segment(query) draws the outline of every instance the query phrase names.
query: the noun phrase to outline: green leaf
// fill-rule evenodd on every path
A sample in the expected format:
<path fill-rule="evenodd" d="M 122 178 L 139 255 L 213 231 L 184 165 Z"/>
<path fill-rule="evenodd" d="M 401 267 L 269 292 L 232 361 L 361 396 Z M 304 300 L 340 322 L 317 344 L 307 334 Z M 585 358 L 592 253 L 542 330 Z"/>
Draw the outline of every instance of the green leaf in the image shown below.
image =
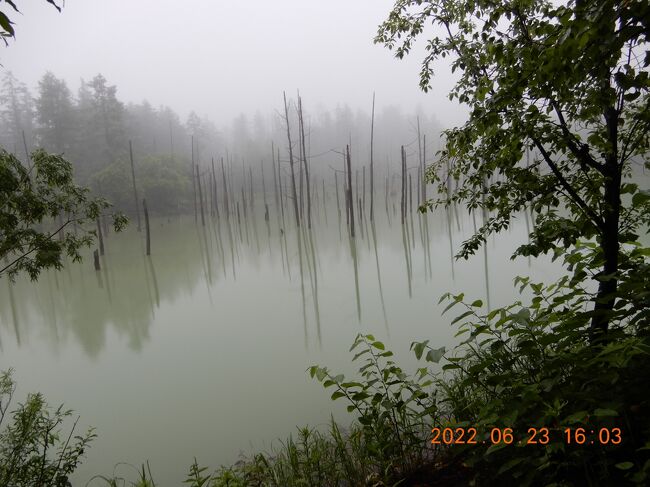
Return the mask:
<path fill-rule="evenodd" d="M 568 424 L 581 423 L 585 423 L 588 417 L 589 416 L 588 411 L 579 411 L 577 412 L 572 414 L 565 419 L 565 423 Z"/>
<path fill-rule="evenodd" d="M 12 22 L 9 19 L 4 13 L 0 11 L 0 25 L 10 36 L 14 36 L 15 34 L 14 30 L 12 26 Z"/>
<path fill-rule="evenodd" d="M 614 417 L 619 416 L 619 414 L 616 410 L 599 408 L 594 410 L 594 416 L 599 417 Z"/>
<path fill-rule="evenodd" d="M 428 351 L 426 356 L 426 360 L 429 362 L 438 363 L 443 357 L 446 351 L 445 347 L 442 347 L 438 349 L 433 349 Z"/>
<path fill-rule="evenodd" d="M 634 465 L 634 463 L 632 462 L 626 461 L 628 462 L 623 462 L 615 464 L 615 467 L 621 470 L 627 470 L 631 469 Z"/>
<path fill-rule="evenodd" d="M 502 442 L 500 443 L 491 445 L 487 450 L 485 454 L 488 455 L 495 452 L 500 450 L 506 447 L 510 447 L 513 446 L 506 443 Z"/>
<path fill-rule="evenodd" d="M 411 350 L 413 350 L 415 355 L 418 360 L 422 357 L 424 350 L 428 343 L 428 340 L 426 340 L 422 342 L 412 342 L 411 345 Z"/>
<path fill-rule="evenodd" d="M 442 370 L 446 371 L 447 370 L 461 369 L 461 366 L 460 366 L 456 364 L 447 364 L 442 367 Z"/>
<path fill-rule="evenodd" d="M 453 319 L 450 325 L 453 325 L 459 321 L 469 316 L 474 314 L 474 312 L 470 310 L 465 312 Z"/>
<path fill-rule="evenodd" d="M 650 190 L 640 190 L 632 196 L 632 204 L 634 207 L 638 207 L 643 205 L 646 203 L 650 200 Z"/>

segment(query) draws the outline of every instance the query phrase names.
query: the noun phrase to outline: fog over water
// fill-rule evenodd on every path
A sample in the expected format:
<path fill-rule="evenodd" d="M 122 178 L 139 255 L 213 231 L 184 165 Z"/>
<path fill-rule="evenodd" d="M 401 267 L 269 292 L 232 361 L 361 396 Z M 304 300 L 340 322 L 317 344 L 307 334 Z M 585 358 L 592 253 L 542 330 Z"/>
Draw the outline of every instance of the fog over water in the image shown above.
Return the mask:
<path fill-rule="evenodd" d="M 280 107 L 283 89 L 293 93 L 299 88 L 312 107 L 320 104 L 330 109 L 340 103 L 348 103 L 352 109 L 369 109 L 373 90 L 377 92 L 378 106 L 395 105 L 408 112 L 420 111 L 433 116 L 446 127 L 459 123 L 466 112 L 446 98 L 452 82 L 447 64 L 441 64 L 430 93 L 423 94 L 418 87 L 418 74 L 424 46 L 418 44 L 409 58 L 399 61 L 386 48 L 372 43 L 378 24 L 385 19 L 393 4 L 392 0 L 336 0 L 320 1 L 276 0 L 226 1 L 187 0 L 182 2 L 165 0 L 67 0 L 61 14 L 44 2 L 26 2 L 20 6 L 23 15 L 15 15 L 16 39 L 2 52 L 0 63 L 33 90 L 43 73 L 49 70 L 75 88 L 81 78 L 88 80 L 100 72 L 119 89 L 118 95 L 123 101 L 138 103 L 146 98 L 153 106 L 168 105 L 185 118 L 192 109 L 222 125 L 241 113 L 251 115 L 258 110 L 265 114 Z"/>

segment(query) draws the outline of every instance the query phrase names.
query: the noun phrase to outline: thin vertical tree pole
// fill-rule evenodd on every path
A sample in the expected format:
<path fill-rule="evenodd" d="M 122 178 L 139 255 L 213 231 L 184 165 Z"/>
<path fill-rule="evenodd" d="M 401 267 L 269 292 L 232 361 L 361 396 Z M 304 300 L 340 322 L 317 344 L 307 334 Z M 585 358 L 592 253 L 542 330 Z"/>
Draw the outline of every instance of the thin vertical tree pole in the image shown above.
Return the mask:
<path fill-rule="evenodd" d="M 226 174 L 224 166 L 224 161 L 222 156 L 221 158 L 222 178 L 223 182 L 224 196 L 224 209 L 227 221 L 229 219 L 230 210 L 229 212 L 228 192 L 227 185 Z"/>
<path fill-rule="evenodd" d="M 389 213 L 388 199 L 389 187 L 389 183 L 388 176 L 386 176 L 385 179 L 385 203 L 387 216 Z"/>
<path fill-rule="evenodd" d="M 401 222 L 403 226 L 404 224 L 406 210 L 405 206 L 406 206 L 405 196 L 406 180 L 405 176 L 406 160 L 406 156 L 404 146 L 401 146 Z"/>
<path fill-rule="evenodd" d="M 275 158 L 275 151 L 274 144 L 272 141 L 272 163 L 274 187 L 274 196 L 276 207 L 276 211 L 279 206 L 279 202 L 278 183 L 277 179 L 279 174 L 279 169 L 276 173 Z M 279 159 L 278 164 L 279 166 Z"/>
<path fill-rule="evenodd" d="M 210 176 L 209 174 L 208 180 L 209 198 L 209 203 L 210 215 L 213 219 L 215 215 L 214 206 L 214 190 L 211 173 L 209 169 Z M 206 205 L 208 202 L 208 198 L 206 195 Z"/>
<path fill-rule="evenodd" d="M 326 226 L 327 224 L 327 209 L 326 198 L 325 185 L 325 181 L 323 177 L 322 180 L 322 193 L 323 209 L 325 221 Z"/>
<path fill-rule="evenodd" d="M 266 193 L 265 183 L 264 166 L 263 162 L 262 160 L 260 164 L 261 170 L 262 180 L 263 200 L 265 207 L 267 206 L 267 202 Z"/>
<path fill-rule="evenodd" d="M 197 195 L 196 181 L 194 177 L 192 177 L 193 187 L 193 203 L 195 219 L 195 223 L 198 223 L 198 212 L 196 199 Z M 192 134 L 191 139 L 191 159 L 192 173 L 194 176 L 195 172 L 194 149 L 194 138 Z"/>
<path fill-rule="evenodd" d="M 338 183 L 338 174 L 339 173 L 335 172 L 335 189 L 336 195 L 337 209 L 339 216 L 341 211 L 340 206 L 339 194 Z"/>
<path fill-rule="evenodd" d="M 197 186 L 198 184 L 198 190 L 200 206 L 201 222 L 203 227 L 205 227 L 205 224 L 204 209 L 202 191 L 199 167 L 197 164 L 195 167 Z"/>
<path fill-rule="evenodd" d="M 263 200 L 265 211 L 265 220 L 268 224 L 269 220 L 269 209 L 267 201 L 267 197 L 266 192 L 265 183 L 264 164 L 262 160 L 261 163 L 262 184 L 263 196 Z"/>
<path fill-rule="evenodd" d="M 282 179 L 280 171 L 280 167 L 279 148 L 278 151 L 278 159 L 277 157 L 278 165 L 278 175 L 279 195 L 279 199 L 280 211 L 282 219 L 282 225 L 284 228 L 285 224 L 285 221 L 284 204 L 282 184 Z"/>
<path fill-rule="evenodd" d="M 370 219 L 372 223 L 374 216 L 374 160 L 373 156 L 374 150 L 374 125 L 375 103 L 375 94 L 373 91 L 372 117 L 371 115 L 371 129 L 370 152 Z"/>
<path fill-rule="evenodd" d="M 138 197 L 135 177 L 134 162 L 132 147 L 132 142 L 133 141 L 129 140 L 129 149 L 130 159 L 132 174 L 132 182 L 134 195 L 135 207 L 137 219 L 138 226 L 137 227 L 137 231 L 140 232 L 141 230 L 141 224 L 139 210 L 139 201 Z"/>
<path fill-rule="evenodd" d="M 96 221 L 97 227 L 97 232 L 99 244 L 99 249 L 100 255 L 104 256 L 104 243 L 102 229 L 101 224 L 99 216 Z"/>
<path fill-rule="evenodd" d="M 242 176 L 241 185 L 242 205 L 245 216 L 246 213 L 247 201 L 245 197 L 246 178 L 246 174 L 245 169 L 243 165 L 243 160 L 242 163 Z"/>
<path fill-rule="evenodd" d="M 412 213 L 413 209 L 413 197 L 412 190 L 412 176 L 409 172 L 408 178 L 409 184 L 409 212 Z"/>
<path fill-rule="evenodd" d="M 290 127 L 288 111 L 288 107 L 286 99 L 286 93 L 283 92 L 285 113 L 286 121 L 288 144 L 290 169 L 291 169 L 291 180 L 296 224 L 299 229 L 300 225 L 300 217 L 298 205 L 297 191 L 295 177 L 294 165 L 293 152 L 290 131 Z"/>
<path fill-rule="evenodd" d="M 28 170 L 29 171 L 31 171 L 31 160 L 26 140 L 25 132 L 26 131 L 22 130 L 22 136 L 26 158 L 26 162 Z"/>
<path fill-rule="evenodd" d="M 250 202 L 249 206 L 252 215 L 254 212 L 254 203 L 253 184 L 253 180 L 252 169 L 250 165 L 249 167 L 249 181 L 250 194 L 249 196 Z"/>
<path fill-rule="evenodd" d="M 357 168 L 355 171 L 355 196 L 358 196 L 360 191 L 359 190 L 359 171 Z"/>
<path fill-rule="evenodd" d="M 349 197 L 348 186 L 347 181 L 348 177 L 347 162 L 347 147 L 346 151 L 343 155 L 343 189 L 345 200 L 346 222 L 346 226 L 347 224 L 349 230 L 350 220 L 350 215 L 349 204 L 350 206 Z"/>
<path fill-rule="evenodd" d="M 151 255 L 150 236 L 150 228 L 148 211 L 146 203 L 146 199 L 143 199 L 143 208 L 145 221 L 146 243 L 146 254 L 147 256 Z"/>
<path fill-rule="evenodd" d="M 99 255 L 99 253 L 97 249 L 96 248 L 93 252 L 94 267 L 95 271 L 100 271 L 101 269 Z"/>
<path fill-rule="evenodd" d="M 363 194 L 362 197 L 363 203 L 362 208 L 365 215 L 366 201 L 366 166 L 364 165 L 362 169 L 363 176 L 362 181 L 363 182 L 362 186 L 362 190 Z"/>
<path fill-rule="evenodd" d="M 216 175 L 214 164 L 214 157 L 212 157 L 211 163 L 212 175 L 213 197 L 213 203 L 217 218 L 220 218 L 219 208 L 218 201 L 218 195 Z"/>
<path fill-rule="evenodd" d="M 352 238 L 356 237 L 355 236 L 355 231 L 353 195 L 352 190 L 351 167 L 351 160 L 350 149 L 349 144 L 346 148 L 347 159 L 348 177 L 349 208 L 350 216 L 350 233 Z"/>
<path fill-rule="evenodd" d="M 306 189 L 307 207 L 307 224 L 309 230 L 311 227 L 311 198 L 310 181 L 308 164 L 307 157 L 307 151 L 305 141 L 305 137 L 304 122 L 301 98 L 302 97 L 298 96 L 298 107 L 299 121 L 301 129 L 301 141 L 303 158 L 303 162 L 305 170 Z"/>

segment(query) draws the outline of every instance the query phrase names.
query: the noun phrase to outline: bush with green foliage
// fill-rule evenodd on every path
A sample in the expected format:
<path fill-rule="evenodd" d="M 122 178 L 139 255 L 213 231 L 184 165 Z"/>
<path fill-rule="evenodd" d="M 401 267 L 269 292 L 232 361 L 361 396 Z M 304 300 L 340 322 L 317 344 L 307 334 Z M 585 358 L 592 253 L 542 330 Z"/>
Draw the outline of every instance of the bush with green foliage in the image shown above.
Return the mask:
<path fill-rule="evenodd" d="M 48 268 L 62 269 L 64 254 L 76 262 L 81 259 L 80 251 L 82 247 L 92 245 L 95 238 L 95 222 L 111 205 L 103 198 L 91 198 L 88 189 L 74 184 L 72 165 L 60 155 L 50 154 L 40 149 L 31 153 L 31 167 L 26 167 L 12 154 L 0 148 L 0 261 L 0 276 L 7 274 L 11 279 L 20 271 L 26 271 L 34 281 L 41 271 Z M 119 232 L 128 222 L 123 215 L 117 213 L 112 215 L 114 229 Z M 85 224 L 90 224 L 90 229 L 84 228 Z"/>
<path fill-rule="evenodd" d="M 166 156 L 155 156 L 149 155 L 138 159 L 135 170 L 137 188 L 140 198 L 146 198 L 149 209 L 156 213 L 168 215 L 191 209 L 192 195 L 192 189 L 191 166 L 189 162 Z M 96 192 L 109 199 L 118 208 L 130 213 L 134 213 L 134 200 L 132 176 L 130 162 L 121 159 L 90 177 L 90 183 Z"/>
<path fill-rule="evenodd" d="M 524 305 L 521 301 L 487 312 L 481 312 L 482 302 L 465 303 L 463 295 L 445 295 L 450 302 L 447 308 L 463 306 L 466 310 L 453 320 L 459 328 L 458 335 L 466 338 L 452 353 L 445 356 L 444 374 L 435 379 L 440 417 L 446 418 L 445 428 L 475 427 L 478 432 L 477 445 L 451 445 L 447 452 L 472 468 L 476 483 L 498 482 L 510 485 L 621 485 L 627 483 L 646 485 L 650 478 L 650 398 L 646 392 L 650 377 L 650 276 L 647 249 L 636 247 L 630 252 L 632 259 L 639 259 L 640 274 L 622 283 L 617 302 L 617 316 L 613 318 L 607 341 L 595 345 L 590 342 L 590 305 L 594 294 L 583 287 L 580 274 L 564 277 L 554 284 L 533 283 L 527 278 L 516 278 L 521 290 L 532 292 L 532 300 Z M 545 444 L 490 444 L 491 428 L 511 428 L 517 441 L 529 438 L 529 428 L 548 428 L 550 440 Z M 596 435 L 601 428 L 621 428 L 621 444 L 600 445 Z M 568 442 L 566 428 L 584 428 L 587 436 L 585 445 Z M 567 261 L 578 262 L 594 251 L 593 247 L 579 247 L 567 256 Z M 412 345 L 419 359 L 429 347 L 426 341 Z"/>
<path fill-rule="evenodd" d="M 63 405 L 53 409 L 48 406 L 41 394 L 31 394 L 13 411 L 8 411 L 15 391 L 15 384 L 12 378 L 12 370 L 0 373 L 0 486 L 27 487 L 41 486 L 64 487 L 71 486 L 69 477 L 77 467 L 89 444 L 95 437 L 92 428 L 82 435 L 73 435 L 78 421 L 74 422 L 66 434 L 61 429 L 72 416 L 72 411 L 63 409 Z"/>

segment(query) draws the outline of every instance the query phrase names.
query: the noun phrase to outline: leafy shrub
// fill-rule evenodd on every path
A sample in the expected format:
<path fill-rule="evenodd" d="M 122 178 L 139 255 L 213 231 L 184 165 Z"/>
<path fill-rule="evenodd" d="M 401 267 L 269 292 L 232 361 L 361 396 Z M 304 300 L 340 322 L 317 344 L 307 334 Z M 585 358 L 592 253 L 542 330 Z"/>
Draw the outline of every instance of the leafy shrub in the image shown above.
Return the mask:
<path fill-rule="evenodd" d="M 68 434 L 62 436 L 61 426 L 72 415 L 72 411 L 66 410 L 61 406 L 55 409 L 50 408 L 40 394 L 29 394 L 24 404 L 19 404 L 17 409 L 7 414 L 15 389 L 11 370 L 0 373 L 0 485 L 15 487 L 53 486 L 60 487 L 70 486 L 69 476 L 77 467 L 89 444 L 96 436 L 91 428 L 83 435 L 74 435 L 77 420 L 72 426 Z M 10 419 L 9 424 L 3 425 L 5 418 Z"/>
<path fill-rule="evenodd" d="M 650 480 L 650 398 L 647 393 L 650 376 L 650 338 L 648 334 L 648 274 L 639 271 L 649 265 L 643 259 L 648 251 L 634 245 L 626 257 L 635 262 L 636 272 L 624 275 L 608 333 L 604 340 L 595 342 L 589 332 L 593 294 L 581 286 L 586 263 L 595 256 L 595 247 L 580 245 L 565 257 L 574 274 L 548 286 L 522 278 L 515 279 L 521 290 L 532 292 L 531 302 L 524 306 L 520 301 L 506 307 L 481 313 L 482 302 L 465 303 L 463 294 L 442 296 L 450 302 L 445 311 L 461 305 L 465 311 L 454 319 L 464 340 L 446 359 L 443 371 L 434 381 L 439 394 L 440 417 L 447 418 L 446 427 L 476 427 L 478 445 L 451 445 L 448 452 L 473 468 L 477 485 L 487 481 L 516 485 L 621 485 L 629 482 L 646 485 Z M 600 445 L 598 434 L 601 428 L 620 428 L 622 440 L 619 444 Z M 490 434 L 491 428 L 512 428 L 515 443 L 492 444 Z M 525 444 L 531 428 L 548 428 L 548 444 Z M 427 342 L 413 344 L 418 359 L 430 348 Z M 586 435 L 584 445 L 576 444 L 575 431 L 582 427 Z M 575 433 L 567 440 L 567 427 Z"/>
<path fill-rule="evenodd" d="M 352 351 L 360 349 L 353 357 L 353 361 L 364 359 L 359 371 L 361 378 L 357 381 L 345 381 L 344 375 L 332 375 L 327 368 L 313 366 L 309 368 L 310 375 L 321 381 L 326 388 L 336 386 L 331 396 L 333 400 L 344 398 L 349 402 L 348 412 L 355 413 L 376 473 L 386 480 L 402 476 L 432 458 L 433 451 L 427 447 L 426 439 L 433 423 L 437 409 L 435 391 L 426 389 L 433 383 L 427 368 L 421 368 L 415 376 L 408 376 L 391 358 L 394 354 L 385 348 L 383 343 L 375 340 L 374 335 L 358 335 L 350 349 Z M 429 355 L 434 360 L 442 357 L 444 349 L 431 351 Z"/>

